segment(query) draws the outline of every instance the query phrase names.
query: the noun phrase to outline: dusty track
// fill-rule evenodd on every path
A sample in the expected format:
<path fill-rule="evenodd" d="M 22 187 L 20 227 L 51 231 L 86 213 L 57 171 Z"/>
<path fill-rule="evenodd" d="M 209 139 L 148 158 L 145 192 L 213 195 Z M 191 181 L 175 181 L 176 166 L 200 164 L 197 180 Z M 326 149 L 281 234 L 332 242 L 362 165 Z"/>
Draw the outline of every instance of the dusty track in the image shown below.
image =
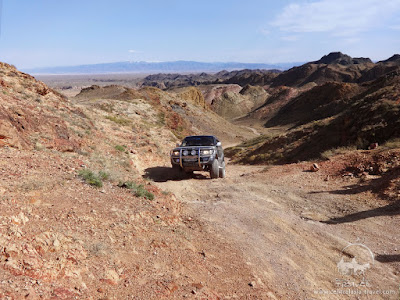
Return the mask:
<path fill-rule="evenodd" d="M 274 292 L 268 294 L 271 299 L 341 299 L 345 297 L 352 299 L 399 299 L 399 266 L 400 254 L 398 230 L 400 223 L 397 215 L 386 214 L 375 208 L 385 205 L 368 194 L 355 194 L 350 188 L 352 183 L 341 180 L 326 180 L 326 174 L 323 170 L 317 173 L 305 172 L 306 165 L 296 164 L 265 169 L 259 166 L 249 166 L 227 165 L 227 179 L 210 180 L 207 173 L 199 173 L 189 179 L 177 179 L 168 167 L 151 167 L 146 170 L 147 176 L 155 181 L 159 187 L 172 192 L 181 200 L 192 218 L 198 219 L 214 234 L 220 239 L 233 244 L 242 252 L 247 264 L 251 267 L 254 273 L 253 288 Z M 365 247 L 354 246 L 352 252 L 341 251 L 350 244 L 361 244 L 371 249 L 374 255 L 374 260 L 364 274 L 346 275 L 339 273 L 337 265 L 343 255 L 348 262 L 353 254 L 361 261 L 360 256 L 364 256 L 364 262 L 371 258 L 365 257 Z M 333 293 L 349 293 L 349 296 L 332 294 Z M 376 294 L 389 291 L 389 295 Z M 350 293 L 363 293 L 358 296 Z M 376 293 L 371 296 L 364 293 Z"/>

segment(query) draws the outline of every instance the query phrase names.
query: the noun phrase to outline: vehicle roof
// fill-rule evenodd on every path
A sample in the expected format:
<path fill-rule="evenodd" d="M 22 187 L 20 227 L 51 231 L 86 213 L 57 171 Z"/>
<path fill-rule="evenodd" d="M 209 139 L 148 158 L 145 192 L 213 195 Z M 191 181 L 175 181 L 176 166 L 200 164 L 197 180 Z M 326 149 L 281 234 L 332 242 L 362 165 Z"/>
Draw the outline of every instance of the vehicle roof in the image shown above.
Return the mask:
<path fill-rule="evenodd" d="M 213 135 L 193 135 L 191 136 L 187 136 L 183 139 L 194 137 L 212 137 L 218 139 Z"/>

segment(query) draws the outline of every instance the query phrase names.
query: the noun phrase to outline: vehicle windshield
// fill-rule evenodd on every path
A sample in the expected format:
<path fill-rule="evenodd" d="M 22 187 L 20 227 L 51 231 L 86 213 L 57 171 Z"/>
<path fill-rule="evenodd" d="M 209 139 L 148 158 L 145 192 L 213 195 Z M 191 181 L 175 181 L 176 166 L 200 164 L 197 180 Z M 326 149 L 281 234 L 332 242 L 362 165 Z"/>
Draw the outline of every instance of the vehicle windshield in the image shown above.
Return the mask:
<path fill-rule="evenodd" d="M 182 147 L 191 146 L 213 146 L 214 144 L 214 138 L 211 136 L 190 136 L 192 137 L 187 137 L 183 140 L 181 145 Z"/>

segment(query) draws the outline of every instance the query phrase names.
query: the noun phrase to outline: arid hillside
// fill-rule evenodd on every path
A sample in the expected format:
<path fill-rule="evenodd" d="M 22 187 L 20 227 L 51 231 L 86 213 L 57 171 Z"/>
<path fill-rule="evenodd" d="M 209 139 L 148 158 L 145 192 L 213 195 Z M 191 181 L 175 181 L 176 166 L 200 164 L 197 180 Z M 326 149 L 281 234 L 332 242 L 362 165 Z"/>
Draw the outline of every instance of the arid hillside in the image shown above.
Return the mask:
<path fill-rule="evenodd" d="M 353 58 L 340 52 L 333 52 L 316 61 L 307 63 L 301 66 L 293 68 L 280 74 L 272 80 L 272 86 L 282 86 L 282 85 L 294 87 L 298 87 L 312 82 L 318 84 L 322 84 L 329 81 L 344 82 L 358 82 L 362 76 L 376 66 L 369 58 Z M 376 79 L 377 77 L 371 79 Z"/>
<path fill-rule="evenodd" d="M 356 149 L 367 149 L 373 143 L 382 144 L 400 136 L 399 110 L 400 84 L 400 75 L 398 71 L 394 71 L 366 85 L 360 87 L 356 85 L 337 83 L 329 83 L 316 87 L 293 98 L 284 106 L 280 108 L 279 112 L 264 125 L 268 126 L 282 126 L 290 124 L 293 128 L 278 136 L 264 136 L 248 142 L 231 150 L 234 160 L 239 162 L 262 163 L 288 163 L 302 160 L 322 158 L 324 152 L 341 147 L 352 147 Z"/>
<path fill-rule="evenodd" d="M 263 86 L 267 84 L 282 71 L 277 70 L 246 70 L 230 71 L 221 71 L 217 73 L 184 74 L 186 75 L 178 74 L 157 74 L 146 76 L 141 83 L 142 86 L 148 86 L 157 87 L 161 89 L 168 89 L 180 87 L 194 86 L 216 84 L 236 84 L 242 86 L 249 84 Z"/>
<path fill-rule="evenodd" d="M 167 164 L 169 151 L 183 135 L 202 132 L 223 136 L 225 141 L 234 143 L 253 133 L 248 129 L 237 127 L 226 132 L 223 119 L 200 104 L 203 95 L 197 90 L 184 91 L 180 94 L 169 94 L 154 88 L 144 88 L 138 91 L 118 86 L 101 87 L 95 86 L 85 89 L 75 98 L 70 100 L 49 88 L 44 84 L 4 63 L 0 67 L 1 92 L 0 97 L 0 168 L 2 175 L 0 186 L 0 299 L 125 299 L 133 296 L 139 299 L 181 298 L 193 295 L 209 299 L 216 299 L 227 296 L 262 298 L 269 291 L 252 289 L 248 284 L 255 277 L 240 253 L 230 244 L 208 234 L 205 226 L 183 209 L 181 201 L 168 191 L 164 191 L 142 177 L 143 171 L 151 163 Z"/>
<path fill-rule="evenodd" d="M 35 80 L 32 76 L 19 72 L 12 66 L 1 62 L 0 67 L 1 82 L 0 80 L 2 92 L 1 96 L 2 100 L 0 111 L 0 141 L 2 146 L 8 146 L 20 149 L 29 149 L 29 150 L 41 148 L 54 149 L 62 151 L 77 151 L 84 146 L 84 142 L 79 135 L 78 131 L 90 130 L 93 126 L 80 109 L 70 104 L 65 97 L 49 88 L 44 84 Z"/>

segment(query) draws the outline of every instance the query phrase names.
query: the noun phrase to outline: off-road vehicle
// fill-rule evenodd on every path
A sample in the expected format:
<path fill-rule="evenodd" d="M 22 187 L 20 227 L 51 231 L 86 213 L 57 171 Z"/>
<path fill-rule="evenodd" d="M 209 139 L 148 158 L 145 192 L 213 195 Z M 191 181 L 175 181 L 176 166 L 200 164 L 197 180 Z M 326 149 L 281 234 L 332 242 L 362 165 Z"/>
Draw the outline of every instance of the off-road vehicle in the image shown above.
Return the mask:
<path fill-rule="evenodd" d="M 225 178 L 225 165 L 223 149 L 220 141 L 214 136 L 188 136 L 183 139 L 182 143 L 172 150 L 170 154 L 172 167 L 187 174 L 191 174 L 195 171 L 208 171 L 211 178 Z"/>

